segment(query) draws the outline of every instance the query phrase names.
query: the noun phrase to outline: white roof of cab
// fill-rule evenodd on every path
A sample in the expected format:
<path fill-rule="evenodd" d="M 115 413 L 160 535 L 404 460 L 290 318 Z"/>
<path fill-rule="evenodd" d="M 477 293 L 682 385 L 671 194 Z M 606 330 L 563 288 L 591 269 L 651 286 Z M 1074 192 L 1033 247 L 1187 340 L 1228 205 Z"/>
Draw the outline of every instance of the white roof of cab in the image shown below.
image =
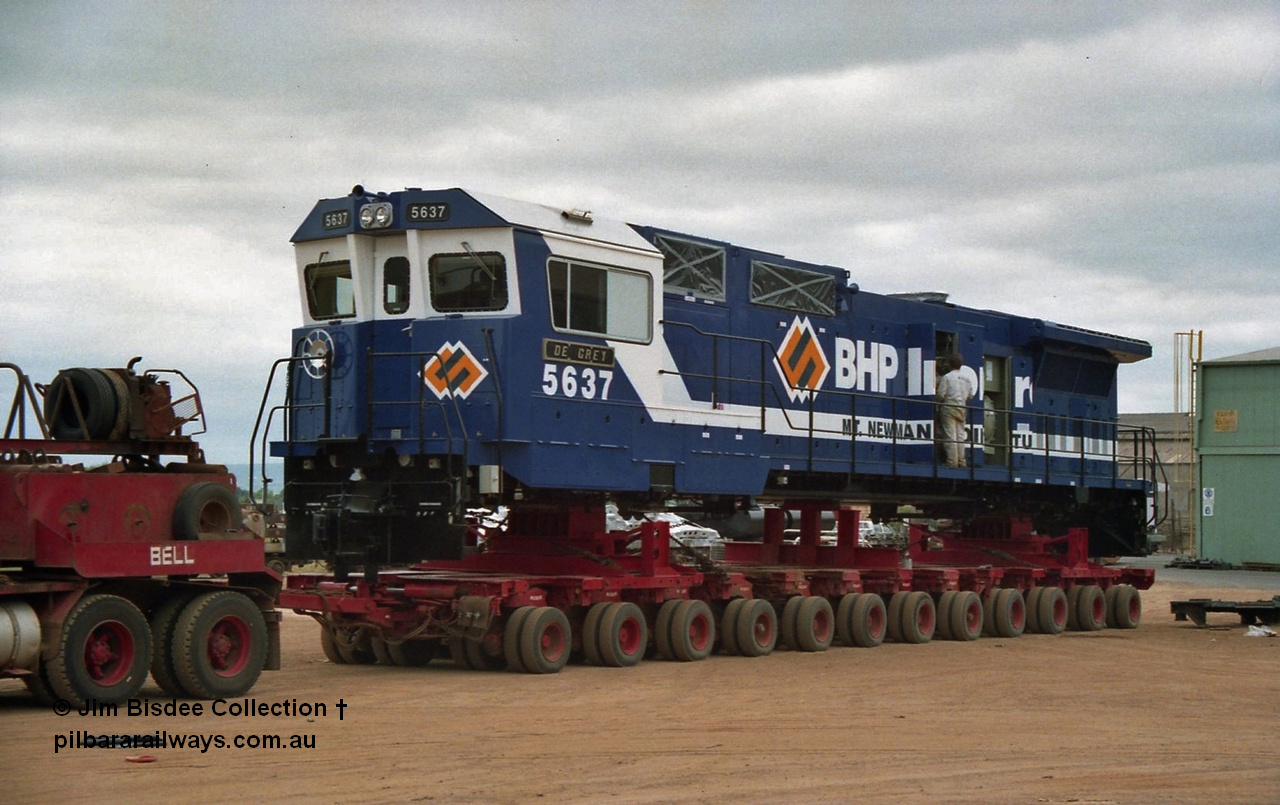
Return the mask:
<path fill-rule="evenodd" d="M 542 231 L 558 233 L 574 237 L 621 245 L 635 249 L 659 254 L 658 250 L 622 221 L 592 217 L 590 223 L 575 218 L 565 217 L 564 209 L 466 190 L 464 191 L 512 225 L 525 226 Z"/>

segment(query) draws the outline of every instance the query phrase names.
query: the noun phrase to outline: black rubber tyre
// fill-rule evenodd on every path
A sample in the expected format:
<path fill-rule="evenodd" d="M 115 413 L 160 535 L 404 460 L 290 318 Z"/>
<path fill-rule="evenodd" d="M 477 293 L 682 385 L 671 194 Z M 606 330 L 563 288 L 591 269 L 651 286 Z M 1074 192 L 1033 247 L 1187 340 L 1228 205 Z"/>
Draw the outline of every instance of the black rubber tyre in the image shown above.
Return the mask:
<path fill-rule="evenodd" d="M 883 599 L 876 594 L 857 594 L 849 614 L 849 621 L 847 625 L 852 641 L 849 645 L 867 648 L 881 645 L 886 638 L 888 618 Z"/>
<path fill-rule="evenodd" d="M 1037 603 L 1037 621 L 1041 633 L 1054 635 L 1063 633 L 1067 626 L 1067 619 L 1068 605 L 1066 593 L 1059 587 L 1043 587 Z"/>
<path fill-rule="evenodd" d="M 750 599 L 738 610 L 735 627 L 737 648 L 741 655 L 751 657 L 764 656 L 772 652 L 776 644 L 778 635 L 778 624 L 775 608 L 765 599 Z"/>
<path fill-rule="evenodd" d="M 859 598 L 857 593 L 849 593 L 842 596 L 837 605 L 835 610 L 837 638 L 841 645 L 848 646 L 855 645 L 852 633 L 852 608 Z"/>
<path fill-rule="evenodd" d="M 333 664 L 347 664 L 347 660 L 338 649 L 337 642 L 333 628 L 327 625 L 321 625 L 320 632 L 320 640 L 322 651 L 326 658 Z"/>
<path fill-rule="evenodd" d="M 798 650 L 809 652 L 818 652 L 827 650 L 833 642 L 835 635 L 835 616 L 830 603 L 826 598 L 819 596 L 810 596 L 803 600 L 796 615 L 795 630 Z"/>
<path fill-rule="evenodd" d="M 1026 612 L 1026 625 L 1025 632 L 1034 633 L 1041 633 L 1041 628 L 1039 622 L 1039 603 L 1044 588 L 1040 587 L 1030 587 L 1025 594 Z"/>
<path fill-rule="evenodd" d="M 992 637 L 999 636 L 997 630 L 995 619 L 995 613 L 997 606 L 997 601 L 999 594 L 1003 591 L 999 588 L 990 588 L 981 596 L 984 616 L 983 620 L 982 635 Z"/>
<path fill-rule="evenodd" d="M 567 663 L 572 649 L 572 636 L 570 623 L 564 613 L 553 607 L 537 607 L 523 621 L 521 627 L 521 644 L 520 653 L 523 666 L 528 673 L 543 674 L 558 673 Z M 643 646 L 638 653 L 643 654 Z"/>
<path fill-rule="evenodd" d="M 951 639 L 959 641 L 975 641 L 981 636 L 984 618 L 984 613 L 980 597 L 973 591 L 962 591 L 957 593 L 953 601 L 949 618 L 950 622 L 949 629 Z"/>
<path fill-rule="evenodd" d="M 594 665 L 603 665 L 604 663 L 600 650 L 599 637 L 599 623 L 612 604 L 602 602 L 591 606 L 583 622 L 582 644 L 583 652 L 587 662 Z"/>
<path fill-rule="evenodd" d="M 195 596 L 195 592 L 180 590 L 175 592 L 158 606 L 151 616 L 149 625 L 152 637 L 153 648 L 150 669 L 152 677 L 163 691 L 175 698 L 195 695 L 182 686 L 174 668 L 174 643 L 175 625 L 180 614 Z"/>
<path fill-rule="evenodd" d="M 945 640 L 952 639 L 951 626 L 951 615 L 958 593 L 954 591 L 944 591 L 940 596 L 936 604 L 937 622 L 935 632 L 935 638 Z"/>
<path fill-rule="evenodd" d="M 901 615 L 903 606 L 909 594 L 903 590 L 892 594 L 887 602 L 887 637 L 894 642 L 903 642 L 903 637 L 901 625 Z"/>
<path fill-rule="evenodd" d="M 677 609 L 684 602 L 680 599 L 671 599 L 664 602 L 659 608 L 654 623 L 654 640 L 658 658 L 665 660 L 672 660 L 676 659 L 672 643 L 672 622 Z"/>
<path fill-rule="evenodd" d="M 790 650 L 800 650 L 797 631 L 798 612 L 806 598 L 805 596 L 794 595 L 787 599 L 778 618 L 779 637 L 781 645 Z"/>
<path fill-rule="evenodd" d="M 151 661 L 152 646 L 149 626 L 141 611 L 131 602 L 117 595 L 88 595 L 74 605 L 63 623 L 61 644 L 57 655 L 48 662 L 48 678 L 52 691 L 78 709 L 90 700 L 106 703 L 116 703 L 135 696 L 146 681 Z"/>
<path fill-rule="evenodd" d="M 523 606 L 515 610 L 508 618 L 504 627 L 503 636 L 503 646 L 507 669 L 514 672 L 527 672 L 520 655 L 520 649 L 523 625 L 528 616 L 538 608 L 533 606 Z"/>
<path fill-rule="evenodd" d="M 710 656 L 715 644 L 716 632 L 715 619 L 710 607 L 706 602 L 699 600 L 680 601 L 669 623 L 669 645 L 675 659 L 684 662 L 700 661 Z"/>
<path fill-rule="evenodd" d="M 719 631 L 723 652 L 733 656 L 739 653 L 737 639 L 737 623 L 740 610 L 746 604 L 746 599 L 740 598 L 734 598 L 727 603 L 721 618 L 721 627 Z"/>
<path fill-rule="evenodd" d="M 1080 594 L 1083 589 L 1082 585 L 1076 584 L 1066 591 L 1067 601 L 1067 616 L 1066 629 L 1072 631 L 1077 631 L 1081 629 L 1078 618 L 1078 610 Z"/>
<path fill-rule="evenodd" d="M 1027 627 L 1027 606 L 1019 590 L 1011 588 L 997 590 L 997 595 L 991 599 L 992 619 L 994 627 L 994 636 L 1008 638 L 1019 637 Z"/>
<path fill-rule="evenodd" d="M 1140 625 L 1142 612 L 1140 592 L 1136 587 L 1126 584 L 1116 586 L 1117 592 L 1112 603 L 1112 608 L 1109 615 L 1115 628 L 1126 629 L 1135 629 Z"/>
<path fill-rule="evenodd" d="M 470 667 L 475 670 L 488 671 L 495 671 L 502 670 L 507 666 L 504 657 L 491 654 L 484 640 L 465 639 L 464 647 Z"/>
<path fill-rule="evenodd" d="M 44 413 L 52 438 L 66 440 L 103 440 L 111 437 L 120 416 L 120 405 L 115 386 L 103 370 L 83 368 L 62 369 L 45 391 Z M 78 403 L 88 434 L 81 429 L 72 398 L 72 393 Z"/>
<path fill-rule="evenodd" d="M 36 669 L 30 674 L 22 677 L 24 683 L 38 704 L 45 707 L 50 707 L 55 703 L 58 697 L 52 689 L 49 682 L 47 665 L 43 660 L 39 660 Z"/>
<path fill-rule="evenodd" d="M 174 507 L 173 524 L 174 538 L 180 540 L 216 539 L 224 538 L 230 534 L 239 534 L 243 523 L 242 511 L 234 493 L 229 488 L 214 482 L 200 482 L 191 485 L 180 495 Z"/>
<path fill-rule="evenodd" d="M 922 591 L 915 591 L 907 594 L 901 609 L 901 630 L 903 642 L 915 644 L 927 643 L 932 639 L 937 623 L 936 609 L 931 596 Z"/>
<path fill-rule="evenodd" d="M 373 650 L 370 638 L 366 631 L 358 627 L 335 627 L 333 634 L 336 650 L 344 664 L 361 665 L 373 664 L 377 661 L 377 657 Z"/>
<path fill-rule="evenodd" d="M 182 688 L 201 698 L 220 698 L 238 696 L 248 691 L 258 679 L 264 667 L 267 653 L 267 629 L 262 613 L 256 604 L 242 593 L 225 590 L 198 595 L 180 614 L 174 628 L 174 669 Z"/>
<path fill-rule="evenodd" d="M 597 638 L 602 664 L 613 667 L 633 667 L 643 659 L 648 643 L 648 627 L 643 612 L 634 604 L 628 602 L 610 603 L 600 620 Z"/>
<path fill-rule="evenodd" d="M 1076 626 L 1081 631 L 1097 631 L 1105 628 L 1106 616 L 1105 595 L 1098 585 L 1086 585 L 1080 588 L 1076 603 Z"/>

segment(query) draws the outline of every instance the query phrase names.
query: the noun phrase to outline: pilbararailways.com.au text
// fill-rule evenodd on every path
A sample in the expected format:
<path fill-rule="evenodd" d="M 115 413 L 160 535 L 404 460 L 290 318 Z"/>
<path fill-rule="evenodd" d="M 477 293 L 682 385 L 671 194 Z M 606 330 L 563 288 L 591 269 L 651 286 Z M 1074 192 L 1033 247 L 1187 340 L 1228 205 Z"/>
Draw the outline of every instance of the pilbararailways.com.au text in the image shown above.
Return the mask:
<path fill-rule="evenodd" d="M 211 749 L 239 749 L 262 750 L 291 749 L 316 749 L 316 738 L 315 734 L 296 734 L 290 735 L 264 734 L 237 735 L 231 736 L 171 732 L 167 730 L 159 730 L 146 734 L 95 734 L 81 729 L 54 736 L 54 753 L 85 749 L 198 749 L 201 754 L 206 753 Z"/>

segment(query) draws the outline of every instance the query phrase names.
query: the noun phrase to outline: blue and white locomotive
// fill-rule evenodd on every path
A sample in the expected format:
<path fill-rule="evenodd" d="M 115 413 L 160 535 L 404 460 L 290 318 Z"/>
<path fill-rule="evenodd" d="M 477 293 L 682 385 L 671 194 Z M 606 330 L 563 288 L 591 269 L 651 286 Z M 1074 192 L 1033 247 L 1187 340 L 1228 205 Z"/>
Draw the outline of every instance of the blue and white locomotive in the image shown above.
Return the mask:
<path fill-rule="evenodd" d="M 293 556 L 364 552 L 369 561 L 402 561 L 457 555 L 457 524 L 468 507 L 612 499 L 625 508 L 692 507 L 713 518 L 765 501 L 824 500 L 868 505 L 874 519 L 893 518 L 907 505 L 916 517 L 1033 516 L 1045 534 L 1070 526 L 1088 526 L 1093 555 L 1144 552 L 1150 460 L 1138 439 L 1117 426 L 1116 366 L 1151 356 L 1143 341 L 948 303 L 940 294 L 881 295 L 861 290 L 846 269 L 811 264 L 708 238 L 456 189 L 371 193 L 358 186 L 347 196 L 319 201 L 293 237 L 304 323 L 295 333 L 283 438 L 271 447 L 285 462 L 285 504 Z M 979 391 L 967 404 L 967 467 L 948 467 L 935 440 L 937 365 L 957 352 Z"/>

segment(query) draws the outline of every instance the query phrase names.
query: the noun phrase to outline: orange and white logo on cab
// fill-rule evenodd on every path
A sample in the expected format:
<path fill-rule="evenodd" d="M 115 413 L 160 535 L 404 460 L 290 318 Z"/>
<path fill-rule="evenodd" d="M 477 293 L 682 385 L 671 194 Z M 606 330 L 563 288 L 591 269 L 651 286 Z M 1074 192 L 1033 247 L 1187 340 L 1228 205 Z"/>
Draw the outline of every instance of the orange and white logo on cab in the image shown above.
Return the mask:
<path fill-rule="evenodd" d="M 462 342 L 444 343 L 423 368 L 423 379 L 426 384 L 439 399 L 449 396 L 465 399 L 487 377 L 488 372 Z"/>
<path fill-rule="evenodd" d="M 831 369 L 831 365 L 823 351 L 813 327 L 808 318 L 796 317 L 785 334 L 775 360 L 775 365 L 787 385 L 790 398 L 794 401 L 804 400 L 821 387 Z"/>

